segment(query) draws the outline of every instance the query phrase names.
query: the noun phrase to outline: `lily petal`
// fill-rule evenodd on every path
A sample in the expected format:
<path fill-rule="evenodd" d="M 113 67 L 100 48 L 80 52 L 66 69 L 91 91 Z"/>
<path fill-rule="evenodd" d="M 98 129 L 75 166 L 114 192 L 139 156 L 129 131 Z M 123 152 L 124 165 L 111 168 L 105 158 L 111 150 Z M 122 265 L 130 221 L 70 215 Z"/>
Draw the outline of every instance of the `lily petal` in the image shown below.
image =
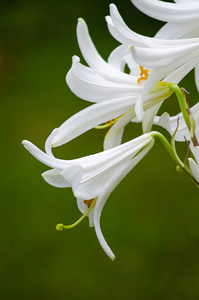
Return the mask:
<path fill-rule="evenodd" d="M 130 84 L 130 79 L 128 75 L 124 73 L 122 73 L 118 71 L 103 60 L 97 51 L 89 35 L 88 30 L 86 24 L 83 19 L 79 19 L 79 21 L 77 27 L 77 36 L 80 49 L 84 58 L 90 67 L 92 68 L 99 74 L 103 77 L 113 81 L 120 82 L 118 83 L 125 82 L 125 84 L 128 80 Z"/>
<path fill-rule="evenodd" d="M 122 116 L 110 129 L 107 133 L 104 140 L 104 150 L 107 150 L 117 146 L 121 144 L 122 135 L 123 135 L 124 128 L 134 117 L 135 119 L 135 109 L 131 110 Z"/>
<path fill-rule="evenodd" d="M 188 22 L 192 21 L 193 22 L 198 20 L 199 12 L 199 4 L 198 2 L 194 2 L 194 3 L 190 1 L 188 6 L 186 3 L 178 3 L 178 5 L 177 5 L 173 3 L 167 3 L 162 1 L 152 0 L 131 0 L 134 5 L 140 10 L 144 13 L 154 18 L 165 22 L 182 23 Z"/>
<path fill-rule="evenodd" d="M 199 182 L 199 166 L 192 158 L 188 158 L 190 167 L 193 175 L 198 182 Z"/>
<path fill-rule="evenodd" d="M 115 118 L 119 117 L 127 111 L 131 110 L 134 106 L 134 104 L 138 98 L 136 97 L 134 101 L 132 97 L 130 98 L 125 98 L 113 100 L 92 105 L 74 115 L 63 123 L 60 127 L 59 130 L 52 140 L 52 147 L 56 147 L 68 142 L 83 133 L 98 125 Z"/>
<path fill-rule="evenodd" d="M 55 187 L 63 188 L 70 187 L 70 183 L 66 180 L 63 177 L 60 173 L 60 170 L 55 169 L 51 169 L 43 173 L 42 176 L 47 183 Z"/>
<path fill-rule="evenodd" d="M 74 94 L 83 99 L 88 101 L 95 102 L 100 102 L 114 99 L 129 96 L 136 95 L 134 94 L 141 92 L 137 84 L 137 79 L 127 74 L 125 75 L 128 77 L 128 81 L 119 83 L 114 81 L 109 80 L 96 73 L 96 71 L 81 64 L 78 57 L 74 56 L 73 59 L 73 64 L 66 77 L 67 84 Z M 120 72 L 122 77 L 124 73 Z"/>
<path fill-rule="evenodd" d="M 104 189 L 104 191 L 99 197 L 96 203 L 96 206 L 94 212 L 94 222 L 95 226 L 96 234 L 101 245 L 106 254 L 113 260 L 115 259 L 115 256 L 110 248 L 107 243 L 102 233 L 100 226 L 100 219 L 102 210 L 108 198 L 112 192 L 115 188 L 122 180 L 135 166 L 146 154 L 151 148 L 153 145 L 154 141 L 152 141 L 149 145 L 144 148 L 130 163 L 123 164 L 123 168 L 120 171 L 118 175 L 117 172 L 107 184 Z"/>

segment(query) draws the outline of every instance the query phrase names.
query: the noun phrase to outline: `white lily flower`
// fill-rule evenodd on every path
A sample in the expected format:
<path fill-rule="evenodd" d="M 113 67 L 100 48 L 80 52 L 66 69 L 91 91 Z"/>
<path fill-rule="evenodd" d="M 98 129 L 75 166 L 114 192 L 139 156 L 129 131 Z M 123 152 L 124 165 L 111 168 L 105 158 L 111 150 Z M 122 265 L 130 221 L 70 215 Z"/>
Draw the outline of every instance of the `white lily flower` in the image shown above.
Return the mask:
<path fill-rule="evenodd" d="M 170 134 L 172 137 L 178 125 L 178 129 L 175 135 L 175 140 L 178 141 L 185 141 L 185 137 L 187 141 L 191 140 L 189 131 L 187 127 L 186 123 L 181 112 L 175 116 L 171 116 L 171 118 L 168 113 L 164 112 L 160 117 L 156 116 L 154 119 L 154 124 L 158 125 L 166 129 Z M 196 131 L 196 135 L 199 136 L 199 103 L 195 104 L 191 109 L 195 123 Z"/>
<path fill-rule="evenodd" d="M 131 51 L 134 59 L 139 63 L 144 65 L 146 67 L 152 69 L 149 76 L 144 88 L 143 93 L 139 102 L 136 108 L 138 109 L 137 114 L 142 117 L 143 115 L 143 107 L 142 109 L 143 100 L 148 93 L 155 84 L 161 80 L 178 84 L 190 71 L 196 67 L 195 71 L 195 75 L 196 85 L 199 91 L 199 78 L 198 74 L 199 70 L 198 68 L 199 60 L 199 46 L 198 39 L 189 39 L 189 44 L 179 47 L 174 47 L 166 49 L 153 48 L 139 47 L 131 47 Z"/>
<path fill-rule="evenodd" d="M 141 120 L 144 118 L 143 103 L 146 96 L 157 82 L 161 80 L 178 84 L 183 77 L 192 69 L 195 68 L 196 74 L 196 83 L 199 89 L 199 78 L 198 74 L 199 70 L 197 66 L 199 62 L 199 38 L 188 39 L 177 39 L 173 40 L 153 38 L 146 37 L 138 34 L 128 28 L 119 13 L 115 5 L 111 4 L 110 7 L 110 16 L 106 17 L 109 30 L 114 37 L 122 44 L 128 46 L 132 45 L 131 50 L 134 59 L 138 64 L 143 66 L 146 68 L 151 70 L 144 86 L 142 95 L 136 105 L 136 115 Z"/>
<path fill-rule="evenodd" d="M 154 138 L 149 134 L 145 134 L 137 138 L 112 149 L 92 155 L 77 159 L 71 160 L 66 160 L 58 159 L 50 155 L 43 152 L 34 145 L 28 141 L 23 141 L 22 143 L 27 150 L 37 159 L 52 169 L 42 174 L 43 178 L 50 184 L 57 187 L 72 187 L 74 195 L 77 199 L 78 207 L 84 215 L 87 211 L 89 206 L 94 203 L 92 210 L 88 214 L 90 222 L 90 226 L 95 226 L 96 234 L 102 247 L 108 256 L 113 260 L 115 257 L 103 236 L 100 227 L 100 218 L 102 210 L 110 194 L 119 183 L 135 166 L 147 153 L 150 150 L 154 143 Z"/>
<path fill-rule="evenodd" d="M 51 141 L 52 147 L 57 147 L 71 140 L 86 131 L 98 125 L 111 120 L 115 120 L 130 111 L 133 111 L 132 119 L 136 116 L 134 111 L 135 106 L 141 95 L 145 82 L 146 77 L 140 76 L 140 71 L 139 67 L 133 60 L 130 53 L 129 47 L 122 45 L 116 48 L 109 57 L 108 63 L 104 61 L 97 51 L 90 37 L 86 24 L 83 19 L 79 19 L 77 27 L 77 35 L 79 46 L 83 56 L 90 67 L 82 65 L 77 55 L 73 57 L 73 64 L 66 77 L 67 84 L 73 92 L 79 97 L 85 100 L 98 103 L 83 110 L 70 118 L 60 126 L 56 133 L 50 136 L 48 141 Z M 171 93 L 167 86 L 155 86 L 146 96 L 143 103 L 146 118 L 143 118 L 143 128 L 144 132 L 150 131 L 153 121 L 149 116 L 147 110 L 150 110 L 150 116 L 155 115 L 161 104 Z M 126 63 L 130 70 L 130 74 L 125 73 L 124 70 Z M 111 131 L 107 138 L 111 138 Z M 114 146 L 119 145 L 114 143 Z"/>
<path fill-rule="evenodd" d="M 171 39 L 184 38 L 188 38 L 199 37 L 199 0 L 175 0 L 175 3 L 170 3 L 162 1 L 156 0 L 131 0 L 134 5 L 145 14 L 161 21 L 168 22 L 166 25 L 164 25 L 156 35 L 157 38 Z"/>

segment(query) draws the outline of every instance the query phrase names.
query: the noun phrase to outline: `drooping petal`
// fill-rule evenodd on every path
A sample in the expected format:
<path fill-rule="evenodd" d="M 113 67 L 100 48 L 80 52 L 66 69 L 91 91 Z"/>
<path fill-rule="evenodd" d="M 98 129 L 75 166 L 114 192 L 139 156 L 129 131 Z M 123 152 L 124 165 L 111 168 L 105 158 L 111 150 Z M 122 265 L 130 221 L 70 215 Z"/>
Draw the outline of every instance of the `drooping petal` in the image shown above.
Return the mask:
<path fill-rule="evenodd" d="M 73 189 L 74 195 L 77 197 L 81 197 L 85 199 L 91 199 L 97 197 L 106 184 L 115 174 L 119 174 L 124 165 L 136 156 L 138 152 L 151 142 L 152 139 L 149 134 L 149 138 L 145 139 L 137 145 L 128 150 L 128 148 L 122 153 L 116 157 L 111 159 L 105 163 L 98 166 L 96 165 L 95 169 L 91 172 L 84 172 L 81 182 L 76 189 Z M 103 153 L 108 153 L 109 149 Z M 115 149 L 110 149 L 113 150 Z"/>
<path fill-rule="evenodd" d="M 53 169 L 52 169 L 43 173 L 42 176 L 47 183 L 51 185 L 56 187 L 63 188 L 70 187 L 70 183 L 65 179 L 64 179 L 62 175 L 60 174 L 61 170 Z"/>
<path fill-rule="evenodd" d="M 107 243 L 102 233 L 100 226 L 100 219 L 102 210 L 108 198 L 112 192 L 115 188 L 122 180 L 135 166 L 147 153 L 150 150 L 154 143 L 154 142 L 153 138 L 150 143 L 140 152 L 139 152 L 135 158 L 129 162 L 126 162 L 121 168 L 119 173 L 115 173 L 113 177 L 108 181 L 104 188 L 102 193 L 99 196 L 97 200 L 94 212 L 94 221 L 96 234 L 101 245 L 106 254 L 113 260 L 115 259 L 115 256 L 110 248 Z"/>
<path fill-rule="evenodd" d="M 199 26 L 199 22 L 194 21 L 196 22 L 184 23 L 186 24 L 180 23 L 181 24 L 169 23 L 165 24 L 157 33 L 155 36 L 155 38 L 162 39 L 179 39 L 198 38 L 199 36 L 199 31 L 198 33 Z"/>
<path fill-rule="evenodd" d="M 161 39 L 147 37 L 139 34 L 131 30 L 127 27 L 118 11 L 116 6 L 112 3 L 110 6 L 110 13 L 111 17 L 106 17 L 107 24 L 110 32 L 114 37 L 116 39 L 122 44 L 133 45 L 137 47 L 147 47 L 151 48 L 152 47 L 163 48 L 176 47 L 180 47 L 183 45 L 189 44 L 189 40 L 187 39 L 181 39 L 169 40 L 163 36 L 162 37 Z"/>
<path fill-rule="evenodd" d="M 121 72 L 114 68 L 103 60 L 97 51 L 89 35 L 88 30 L 86 24 L 83 19 L 79 19 L 79 21 L 77 27 L 77 36 L 80 49 L 84 58 L 90 67 L 103 77 L 113 81 L 121 83 L 122 82 L 131 82 L 129 76 L 126 74 Z"/>
<path fill-rule="evenodd" d="M 125 99 L 125 98 L 113 100 L 92 105 L 74 115 L 66 121 L 60 126 L 59 130 L 53 139 L 52 144 L 53 147 L 56 147 L 68 142 L 81 134 L 96 126 L 112 119 L 114 119 L 120 116 L 134 107 L 134 104 L 138 98 L 133 101 L 133 97 L 130 97 Z"/>
<path fill-rule="evenodd" d="M 155 84 L 159 81 L 163 79 L 168 82 L 172 82 L 177 84 L 185 75 L 199 63 L 199 52 L 196 56 L 197 50 L 198 45 L 192 45 L 193 49 L 197 49 L 191 55 L 189 52 L 190 48 L 188 46 L 184 47 L 184 54 L 183 54 L 183 49 L 179 49 L 177 52 L 177 48 L 175 49 L 168 49 L 168 55 L 171 54 L 169 58 L 162 56 L 163 53 L 157 49 L 152 54 L 152 49 L 144 48 L 137 48 L 133 47 L 131 48 L 133 56 L 138 63 L 145 65 L 149 67 L 153 68 L 149 75 L 146 82 L 141 96 L 136 106 L 136 114 L 138 118 L 142 120 L 144 116 L 143 107 L 143 103 L 145 98 Z M 153 55 L 157 52 L 157 56 Z M 190 56 L 188 59 L 188 55 Z"/>
<path fill-rule="evenodd" d="M 146 68 L 150 68 L 163 67 L 170 65 L 170 64 L 175 65 L 176 68 L 189 60 L 194 58 L 198 56 L 199 54 L 199 45 L 198 40 L 195 44 L 195 39 L 192 39 L 193 43 L 190 40 L 190 43 L 186 45 L 180 47 L 176 47 L 165 49 L 161 49 L 155 48 L 133 47 L 133 45 L 130 49 L 133 56 L 133 57 L 137 63 L 146 67 Z"/>
<path fill-rule="evenodd" d="M 194 2 L 194 3 L 190 1 L 188 6 L 186 3 L 178 3 L 178 5 L 177 5 L 173 3 L 167 3 L 162 1 L 152 0 L 131 0 L 134 5 L 140 10 L 147 15 L 159 20 L 166 22 L 180 23 L 191 22 L 197 21 L 199 16 L 199 4 L 198 2 Z"/>
<path fill-rule="evenodd" d="M 101 76 L 94 70 L 81 64 L 78 57 L 74 56 L 73 59 L 73 64 L 66 77 L 67 84 L 74 94 L 83 99 L 88 101 L 95 102 L 100 102 L 114 99 L 122 97 L 130 96 L 134 95 L 140 91 L 137 85 L 137 78 L 133 78 L 131 75 L 126 74 L 129 80 L 125 82 L 120 82 L 120 83 L 109 80 Z M 122 77 L 123 72 L 120 72 Z"/>
<path fill-rule="evenodd" d="M 143 118 L 142 125 L 143 133 L 146 133 L 151 131 L 151 128 L 153 124 L 154 119 L 159 109 L 162 104 L 162 102 L 161 102 L 157 104 L 152 107 L 144 112 L 144 116 Z"/>
<path fill-rule="evenodd" d="M 148 139 L 152 139 L 151 138 L 150 134 L 145 134 L 132 140 L 112 149 L 83 157 L 71 160 L 58 159 L 52 156 L 47 154 L 42 151 L 29 141 L 24 140 L 22 143 L 27 150 L 38 160 L 48 166 L 56 169 L 60 169 L 64 170 L 71 166 L 80 164 L 84 171 L 88 173 L 88 176 L 92 175 L 94 168 L 102 168 L 111 161 L 116 160 L 116 162 L 118 158 L 124 154 L 129 154 L 128 151 L 136 151 L 137 147 L 143 147 L 142 143 L 147 143 Z"/>
<path fill-rule="evenodd" d="M 122 72 L 124 71 L 125 63 L 124 57 L 129 54 L 129 47 L 124 45 L 119 45 L 121 46 L 116 47 L 111 53 L 108 58 L 108 64 L 110 65 L 116 69 Z"/>
<path fill-rule="evenodd" d="M 51 145 L 54 138 L 57 134 L 59 130 L 59 128 L 55 128 L 51 133 L 47 139 L 45 143 L 45 150 L 47 154 L 53 156 L 52 149 Z"/>
<path fill-rule="evenodd" d="M 44 164 L 48 166 L 59 170 L 64 169 L 70 165 L 71 163 L 70 161 L 62 160 L 63 159 L 58 159 L 52 156 L 45 153 L 38 148 L 33 144 L 30 142 L 26 140 L 25 140 L 21 142 L 27 150 L 38 160 Z"/>
<path fill-rule="evenodd" d="M 195 57 L 179 67 L 175 69 L 174 67 L 172 72 L 171 70 L 170 73 L 166 70 L 165 74 L 166 73 L 168 74 L 164 79 L 165 82 L 171 82 L 177 84 L 193 69 L 197 66 L 199 60 L 198 57 Z M 155 70 L 154 72 L 156 72 Z"/>
<path fill-rule="evenodd" d="M 110 129 L 107 133 L 104 140 L 104 150 L 107 150 L 117 146 L 121 144 L 121 141 L 123 133 L 124 128 L 135 116 L 135 109 L 131 110 L 122 116 Z"/>

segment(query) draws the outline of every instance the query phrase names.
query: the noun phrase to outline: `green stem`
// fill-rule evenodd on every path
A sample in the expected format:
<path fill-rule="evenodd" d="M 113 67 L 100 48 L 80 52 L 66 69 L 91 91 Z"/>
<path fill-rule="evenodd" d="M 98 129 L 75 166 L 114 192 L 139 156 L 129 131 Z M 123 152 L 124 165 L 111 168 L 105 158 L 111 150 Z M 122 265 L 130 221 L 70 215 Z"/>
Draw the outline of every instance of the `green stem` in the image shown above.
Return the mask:
<path fill-rule="evenodd" d="M 183 162 L 182 162 L 177 154 L 175 147 L 175 145 L 173 145 L 171 146 L 167 140 L 161 133 L 154 131 L 153 131 L 150 133 L 152 137 L 157 138 L 159 139 L 171 157 L 180 167 L 183 170 L 188 174 L 191 179 L 195 182 L 198 187 L 199 185 L 199 184 L 195 178 L 192 173 Z"/>
<path fill-rule="evenodd" d="M 174 84 L 169 84 L 168 87 L 171 91 L 174 91 L 177 97 L 179 105 L 185 121 L 189 130 L 190 130 L 190 120 L 189 115 L 187 109 L 188 108 L 187 106 L 185 94 L 184 92 L 178 85 Z"/>
<path fill-rule="evenodd" d="M 175 163 L 179 164 L 178 155 L 177 158 L 175 154 L 174 154 L 171 146 L 167 140 L 160 132 L 153 131 L 149 133 L 151 134 L 151 136 L 155 138 L 158 138 L 161 142 L 171 157 L 175 162 Z"/>

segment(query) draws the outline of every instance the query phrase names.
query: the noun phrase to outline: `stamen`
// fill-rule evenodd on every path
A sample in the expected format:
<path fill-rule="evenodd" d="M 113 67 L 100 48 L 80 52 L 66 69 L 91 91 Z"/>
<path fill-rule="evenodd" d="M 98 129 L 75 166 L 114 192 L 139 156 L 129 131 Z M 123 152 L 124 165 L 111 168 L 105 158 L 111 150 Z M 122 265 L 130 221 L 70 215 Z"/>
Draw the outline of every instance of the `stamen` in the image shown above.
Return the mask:
<path fill-rule="evenodd" d="M 85 200 L 84 199 L 84 203 L 85 203 L 88 208 L 88 210 L 74 223 L 70 225 L 63 225 L 62 223 L 58 224 L 57 223 L 56 230 L 61 231 L 63 231 L 63 229 L 70 229 L 76 226 L 85 218 L 95 205 L 97 200 L 97 197 L 89 200 Z M 86 204 L 85 202 L 86 201 Z"/>
<path fill-rule="evenodd" d="M 149 74 L 148 72 L 150 71 L 148 69 L 144 69 L 144 67 L 143 66 L 139 66 L 140 70 L 140 76 L 137 81 L 138 85 L 140 82 L 140 81 L 145 80 L 148 78 Z"/>

